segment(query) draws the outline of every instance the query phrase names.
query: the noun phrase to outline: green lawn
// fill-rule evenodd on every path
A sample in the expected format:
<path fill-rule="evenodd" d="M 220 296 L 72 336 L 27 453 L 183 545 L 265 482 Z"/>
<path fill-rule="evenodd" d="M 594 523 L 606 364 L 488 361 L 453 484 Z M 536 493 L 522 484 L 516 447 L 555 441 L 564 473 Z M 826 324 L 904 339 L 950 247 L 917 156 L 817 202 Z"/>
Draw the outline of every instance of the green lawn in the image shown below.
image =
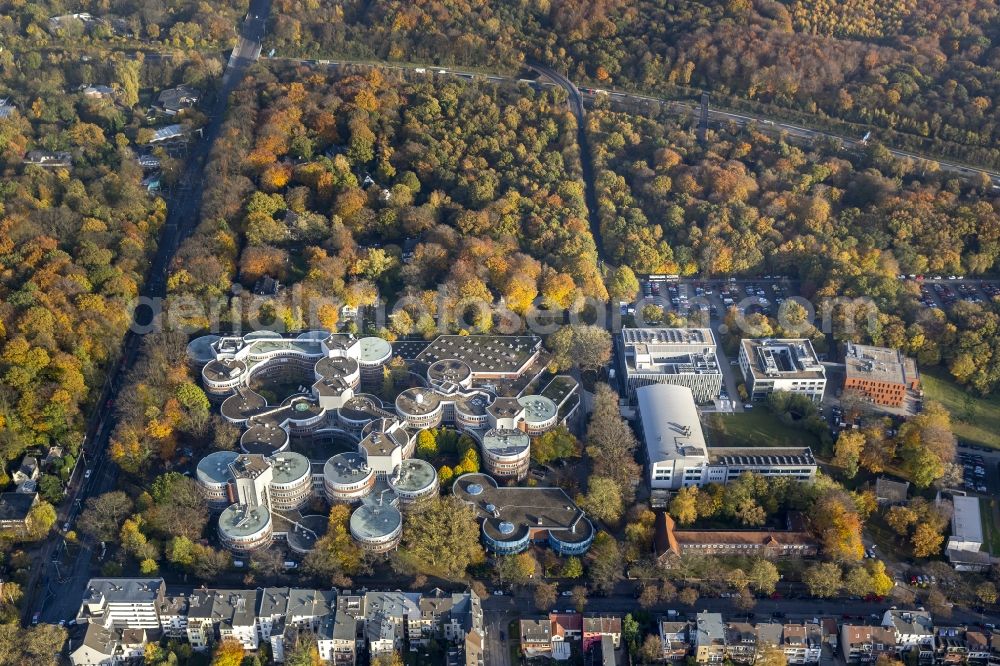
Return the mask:
<path fill-rule="evenodd" d="M 944 373 L 936 370 L 922 373 L 922 383 L 926 399 L 941 402 L 951 414 L 955 434 L 964 443 L 996 448 L 1000 448 L 1000 396 L 996 395 L 981 398 L 965 390 L 947 378 Z"/>
<path fill-rule="evenodd" d="M 754 447 L 775 446 L 809 446 L 817 449 L 820 443 L 812 433 L 785 425 L 773 412 L 762 406 L 757 406 L 751 411 L 732 414 L 712 413 L 708 414 L 705 423 L 707 440 L 710 446 L 750 446 Z"/>
<path fill-rule="evenodd" d="M 998 530 L 996 518 L 996 511 L 993 505 L 994 500 L 987 498 L 980 498 L 980 507 L 985 549 L 992 554 L 1000 553 L 1000 530 Z"/>

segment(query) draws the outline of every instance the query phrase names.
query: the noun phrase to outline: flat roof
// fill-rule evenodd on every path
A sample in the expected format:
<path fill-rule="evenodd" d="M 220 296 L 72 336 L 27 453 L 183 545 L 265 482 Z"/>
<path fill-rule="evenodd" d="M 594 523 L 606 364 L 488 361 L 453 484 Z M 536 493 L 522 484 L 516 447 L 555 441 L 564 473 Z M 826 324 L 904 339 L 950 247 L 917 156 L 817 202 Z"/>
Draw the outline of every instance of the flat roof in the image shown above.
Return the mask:
<path fill-rule="evenodd" d="M 313 549 L 317 540 L 326 534 L 329 521 L 328 516 L 316 515 L 297 516 L 294 520 L 278 512 L 275 517 L 276 522 L 285 522 L 281 531 L 285 532 L 287 541 L 292 548 L 299 552 L 306 552 Z"/>
<path fill-rule="evenodd" d="M 896 349 L 857 344 L 847 342 L 845 356 L 846 374 L 847 378 L 854 378 L 900 384 L 906 384 L 919 379 L 915 361 L 911 358 L 904 356 L 901 351 Z"/>
<path fill-rule="evenodd" d="M 271 462 L 273 473 L 272 482 L 280 484 L 286 484 L 291 483 L 311 474 L 311 464 L 309 460 L 301 454 L 294 452 L 282 452 L 275 455 L 271 458 Z"/>
<path fill-rule="evenodd" d="M 482 444 L 483 448 L 492 452 L 497 455 L 501 455 L 506 456 L 515 455 L 522 452 L 530 446 L 530 438 L 524 431 L 513 429 L 491 429 L 482 437 Z"/>
<path fill-rule="evenodd" d="M 954 495 L 952 499 L 954 509 L 952 519 L 952 532 L 955 537 L 963 540 L 982 544 L 984 540 L 981 519 L 981 511 L 980 502 L 978 497 L 962 495 Z"/>
<path fill-rule="evenodd" d="M 721 374 L 716 352 L 717 344 L 712 330 L 707 328 L 623 328 L 621 335 L 626 370 L 630 374 L 659 374 L 668 375 L 691 374 Z"/>
<path fill-rule="evenodd" d="M 400 528 L 402 521 L 402 515 L 398 509 L 387 503 L 379 505 L 376 501 L 364 501 L 351 515 L 349 523 L 351 533 L 362 539 L 375 539 L 385 537 L 390 535 Z"/>
<path fill-rule="evenodd" d="M 436 480 L 437 474 L 434 468 L 430 463 L 420 459 L 413 458 L 404 460 L 389 479 L 389 485 L 393 490 L 398 489 L 404 492 L 417 492 L 432 486 Z"/>
<path fill-rule="evenodd" d="M 268 405 L 263 396 L 244 386 L 238 386 L 235 393 L 224 400 L 220 408 L 221 414 L 229 419 L 240 420 L 246 420 L 266 409 Z"/>
<path fill-rule="evenodd" d="M 468 364 L 459 359 L 442 359 L 432 363 L 429 367 L 427 373 L 429 380 L 437 382 L 449 382 L 454 384 L 458 384 L 470 378 L 472 373 L 471 369 Z"/>
<path fill-rule="evenodd" d="M 825 369 L 821 364 L 810 340 L 805 338 L 789 339 L 760 339 L 744 338 L 741 342 L 752 375 L 757 379 L 785 378 L 790 379 L 825 379 Z"/>
<path fill-rule="evenodd" d="M 724 464 L 728 466 L 755 465 L 761 466 L 772 465 L 800 465 L 809 466 L 817 464 L 810 447 L 713 447 L 708 450 L 710 462 L 714 464 Z"/>
<path fill-rule="evenodd" d="M 707 446 L 692 392 L 688 387 L 665 384 L 653 384 L 636 389 L 636 397 L 648 459 L 652 463 L 691 457 L 707 458 Z"/>
<path fill-rule="evenodd" d="M 556 416 L 557 412 L 557 405 L 550 399 L 540 395 L 528 395 L 518 398 L 518 402 L 525 410 L 525 418 L 528 423 L 535 423 L 544 422 L 549 420 Z"/>
<path fill-rule="evenodd" d="M 537 336 L 441 335 L 417 355 L 416 360 L 429 364 L 442 359 L 458 359 L 464 361 L 470 368 L 473 374 L 488 373 L 498 373 L 511 374 L 520 372 L 540 348 L 541 340 Z"/>
<path fill-rule="evenodd" d="M 559 540 L 568 543 L 583 542 L 593 535 L 594 527 L 563 489 L 556 487 L 499 487 L 493 478 L 483 473 L 472 473 L 459 476 L 453 487 L 453 493 L 464 501 L 474 506 L 479 517 L 483 519 L 483 531 L 491 538 L 502 541 L 514 540 L 522 537 L 532 529 L 541 529 L 555 532 Z"/>
<path fill-rule="evenodd" d="M 266 455 L 270 455 L 285 445 L 288 440 L 288 434 L 280 427 L 273 423 L 257 423 L 245 430 L 240 439 L 241 448 L 246 452 Z"/>
<path fill-rule="evenodd" d="M 331 457 L 326 462 L 323 469 L 324 477 L 333 483 L 346 484 L 357 482 L 370 475 L 372 471 L 363 455 L 356 452 L 345 452 Z"/>
<path fill-rule="evenodd" d="M 438 408 L 441 402 L 441 397 L 439 393 L 432 389 L 421 387 L 413 387 L 405 390 L 398 395 L 395 401 L 396 408 L 402 413 L 419 416 L 429 414 Z"/>
<path fill-rule="evenodd" d="M 256 534 L 266 526 L 271 520 L 270 512 L 263 504 L 252 508 L 246 505 L 234 504 L 226 508 L 220 515 L 218 523 L 220 531 L 232 538 L 246 537 Z"/>
<path fill-rule="evenodd" d="M 360 348 L 359 361 L 367 363 L 373 363 L 386 360 L 392 356 L 392 347 L 389 342 L 380 337 L 368 336 L 360 339 Z"/>
<path fill-rule="evenodd" d="M 186 349 L 189 359 L 196 363 L 205 364 L 215 359 L 215 352 L 212 346 L 221 336 L 209 334 L 195 338 L 189 342 Z"/>
<path fill-rule="evenodd" d="M 196 469 L 196 473 L 199 479 L 207 483 L 219 484 L 228 482 L 232 477 L 228 466 L 240 455 L 233 451 L 216 451 L 201 459 L 198 463 Z"/>
<path fill-rule="evenodd" d="M 95 578 L 89 580 L 83 599 L 83 603 L 95 603 L 102 599 L 109 603 L 153 603 L 159 596 L 164 582 L 162 578 Z"/>

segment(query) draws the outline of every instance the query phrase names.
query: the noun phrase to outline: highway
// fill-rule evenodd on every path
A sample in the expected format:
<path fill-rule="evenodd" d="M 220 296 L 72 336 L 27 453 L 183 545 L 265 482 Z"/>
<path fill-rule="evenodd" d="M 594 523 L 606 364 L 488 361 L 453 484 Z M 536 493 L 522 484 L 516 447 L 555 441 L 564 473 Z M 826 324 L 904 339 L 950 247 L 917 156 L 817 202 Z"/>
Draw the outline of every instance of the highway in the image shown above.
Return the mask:
<path fill-rule="evenodd" d="M 91 543 L 81 535 L 78 547 L 67 549 L 62 528 L 67 522 L 73 522 L 88 498 L 115 489 L 118 473 L 117 465 L 108 459 L 107 444 L 115 424 L 114 405 L 126 376 L 136 360 L 143 335 L 132 327 L 126 334 L 120 359 L 110 372 L 92 415 L 84 450 L 83 460 L 67 489 L 68 498 L 57 510 L 57 530 L 42 544 L 37 560 L 42 565 L 33 567 L 25 589 L 27 598 L 34 602 L 25 604 L 22 620 L 26 623 L 38 611 L 42 621 L 57 622 L 75 616 L 87 582 L 95 552 L 100 553 L 100 544 Z M 143 297 L 164 297 L 167 272 L 172 259 L 181 242 L 197 225 L 203 191 L 203 171 L 212 147 L 221 129 L 230 95 L 259 55 L 271 0 L 252 0 L 239 40 L 231 55 L 201 139 L 193 144 L 180 183 L 168 200 L 168 215 L 142 293 Z M 137 324 L 144 326 L 150 323 L 153 314 L 146 308 L 135 311 L 133 316 Z"/>

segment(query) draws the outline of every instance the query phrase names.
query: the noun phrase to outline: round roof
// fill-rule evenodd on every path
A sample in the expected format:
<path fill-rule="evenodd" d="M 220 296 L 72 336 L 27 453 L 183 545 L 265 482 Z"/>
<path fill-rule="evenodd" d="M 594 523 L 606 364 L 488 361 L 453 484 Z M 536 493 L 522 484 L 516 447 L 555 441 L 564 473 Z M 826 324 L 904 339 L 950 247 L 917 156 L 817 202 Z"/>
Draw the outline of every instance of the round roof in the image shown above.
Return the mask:
<path fill-rule="evenodd" d="M 392 348 L 390 343 L 382 338 L 372 336 L 360 338 L 360 350 L 359 361 L 366 363 L 373 363 L 387 360 L 392 354 Z"/>
<path fill-rule="evenodd" d="M 364 502 L 352 514 L 349 522 L 351 534 L 361 540 L 378 539 L 388 537 L 400 529 L 402 521 L 402 515 L 398 509 L 390 505 Z"/>
<path fill-rule="evenodd" d="M 207 363 L 215 359 L 215 352 L 212 345 L 220 339 L 220 336 L 211 334 L 198 337 L 190 341 L 187 346 L 187 355 L 192 362 L 203 364 Z"/>
<path fill-rule="evenodd" d="M 271 523 L 271 516 L 269 511 L 263 504 L 253 508 L 238 504 L 232 504 L 220 514 L 218 525 L 221 533 L 225 536 L 232 538 L 245 538 L 257 534 L 266 528 Z"/>
<path fill-rule="evenodd" d="M 348 484 L 360 482 L 374 474 L 373 470 L 369 467 L 364 456 L 356 452 L 346 452 L 330 457 L 324 465 L 324 476 L 327 481 L 333 484 Z"/>
<path fill-rule="evenodd" d="M 421 491 L 433 486 L 437 477 L 436 470 L 429 462 L 416 458 L 403 461 L 388 481 L 390 488 L 404 492 L 413 493 Z"/>
<path fill-rule="evenodd" d="M 550 399 L 544 396 L 538 395 L 528 395 L 518 398 L 518 402 L 525 410 L 525 417 L 527 422 L 532 423 L 544 422 L 549 420 L 556 416 L 557 412 L 557 408 L 554 402 Z"/>
<path fill-rule="evenodd" d="M 199 461 L 196 468 L 196 474 L 199 480 L 208 484 L 222 484 L 226 483 L 231 479 L 231 475 L 229 471 L 229 466 L 239 455 L 233 451 L 217 451 L 210 454 Z"/>
<path fill-rule="evenodd" d="M 491 429 L 482 437 L 482 444 L 483 448 L 497 455 L 515 455 L 521 453 L 530 446 L 530 437 L 522 431 L 514 429 Z"/>
<path fill-rule="evenodd" d="M 294 523 L 290 525 L 286 535 L 287 543 L 299 553 L 311 551 L 315 546 L 316 541 L 326 534 L 329 518 L 321 515 L 307 515 L 300 518 Z"/>
<path fill-rule="evenodd" d="M 311 466 L 310 462 L 304 455 L 294 452 L 281 452 L 271 458 L 272 468 L 272 482 L 279 484 L 287 484 L 295 482 L 311 474 Z"/>
<path fill-rule="evenodd" d="M 303 332 L 296 336 L 296 340 L 306 340 L 321 341 L 327 339 L 330 334 L 328 330 L 318 329 Z"/>
<path fill-rule="evenodd" d="M 280 338 L 282 337 L 280 333 L 273 331 L 263 329 L 250 332 L 243 336 L 244 341 L 259 339 L 267 339 Z"/>

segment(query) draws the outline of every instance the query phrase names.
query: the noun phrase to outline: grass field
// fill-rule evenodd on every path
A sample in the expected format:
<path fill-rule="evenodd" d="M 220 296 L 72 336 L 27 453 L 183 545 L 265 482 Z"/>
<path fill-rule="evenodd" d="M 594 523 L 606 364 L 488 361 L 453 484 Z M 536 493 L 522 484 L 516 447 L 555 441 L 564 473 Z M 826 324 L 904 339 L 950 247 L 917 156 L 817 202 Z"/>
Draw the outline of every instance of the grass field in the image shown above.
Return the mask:
<path fill-rule="evenodd" d="M 942 403 L 951 414 L 954 432 L 961 442 L 1000 449 L 1000 396 L 995 395 L 985 398 L 978 397 L 946 378 L 944 374 L 936 371 L 922 373 L 922 382 L 926 399 L 934 400 Z"/>
<path fill-rule="evenodd" d="M 993 504 L 996 501 L 983 497 L 980 501 L 981 520 L 983 529 L 984 548 L 992 554 L 1000 553 L 1000 531 L 998 528 L 996 518 L 996 510 Z"/>
<path fill-rule="evenodd" d="M 818 448 L 819 442 L 812 433 L 785 425 L 774 413 L 761 405 L 750 411 L 734 414 L 710 413 L 706 419 L 706 437 L 710 446 L 749 446 L 753 447 L 776 446 L 808 446 Z"/>

